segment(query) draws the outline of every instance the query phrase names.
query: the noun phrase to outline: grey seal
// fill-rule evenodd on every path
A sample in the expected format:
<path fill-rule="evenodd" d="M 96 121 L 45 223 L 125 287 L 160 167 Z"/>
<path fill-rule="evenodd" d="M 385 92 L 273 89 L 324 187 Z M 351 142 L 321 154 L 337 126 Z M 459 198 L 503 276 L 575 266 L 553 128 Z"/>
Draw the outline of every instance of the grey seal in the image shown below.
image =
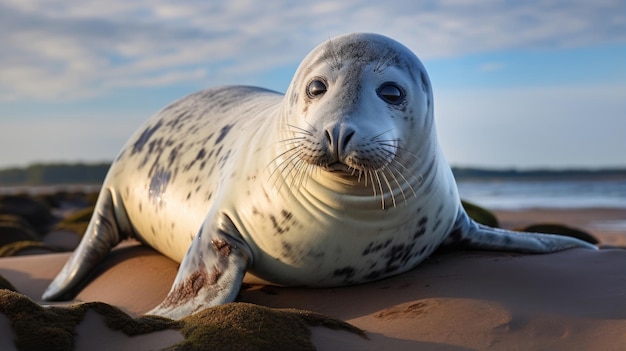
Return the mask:
<path fill-rule="evenodd" d="M 285 95 L 255 87 L 237 86 L 213 88 L 189 95 L 158 112 L 134 134 L 109 169 L 93 217 L 81 243 L 43 295 L 46 300 L 61 299 L 71 293 L 112 247 L 130 235 L 182 264 L 165 300 L 149 313 L 178 319 L 204 308 L 235 300 L 242 282 L 297 286 L 328 287 L 363 283 L 402 273 L 415 267 L 443 243 L 460 243 L 471 248 L 543 253 L 578 247 L 596 248 L 575 238 L 514 232 L 483 226 L 472 221 L 462 208 L 455 180 L 438 143 L 434 121 L 432 87 L 423 64 L 409 49 L 389 38 L 374 34 L 350 34 L 331 39 L 315 48 L 301 63 Z"/>

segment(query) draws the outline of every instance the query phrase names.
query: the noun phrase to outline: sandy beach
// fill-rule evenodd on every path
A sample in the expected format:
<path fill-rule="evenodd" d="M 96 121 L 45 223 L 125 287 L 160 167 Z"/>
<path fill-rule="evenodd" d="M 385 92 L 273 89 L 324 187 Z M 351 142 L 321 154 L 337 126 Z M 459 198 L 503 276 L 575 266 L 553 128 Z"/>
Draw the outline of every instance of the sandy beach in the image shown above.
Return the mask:
<path fill-rule="evenodd" d="M 293 308 L 311 311 L 338 318 L 366 331 L 367 339 L 349 331 L 317 326 L 311 326 L 311 342 L 319 350 L 617 350 L 623 350 L 626 345 L 626 250 L 608 247 L 626 244 L 626 233 L 609 229 L 597 223 L 615 223 L 626 219 L 624 211 L 599 209 L 571 210 L 552 210 L 538 209 L 521 211 L 496 211 L 502 227 L 514 228 L 533 223 L 562 223 L 588 231 L 597 237 L 606 248 L 596 251 L 578 249 L 545 255 L 468 251 L 440 251 L 411 272 L 369 284 L 335 289 L 317 289 L 245 286 L 237 301 L 273 308 Z M 134 317 L 138 317 L 160 302 L 166 294 L 176 273 L 177 264 L 152 250 L 132 242 L 126 242 L 113 251 L 76 298 L 76 302 L 99 301 L 116 306 Z M 121 349 L 132 350 L 164 349 L 182 341 L 184 337 L 179 330 L 167 330 L 131 337 L 107 327 L 100 315 L 90 310 L 76 328 L 75 350 Z M 38 303 L 42 292 L 64 263 L 70 253 L 58 253 L 0 258 L 0 273 L 21 293 Z M 0 349 L 12 350 L 15 335 L 7 318 L 0 314 Z M 274 349 L 286 349 L 277 342 Z"/>

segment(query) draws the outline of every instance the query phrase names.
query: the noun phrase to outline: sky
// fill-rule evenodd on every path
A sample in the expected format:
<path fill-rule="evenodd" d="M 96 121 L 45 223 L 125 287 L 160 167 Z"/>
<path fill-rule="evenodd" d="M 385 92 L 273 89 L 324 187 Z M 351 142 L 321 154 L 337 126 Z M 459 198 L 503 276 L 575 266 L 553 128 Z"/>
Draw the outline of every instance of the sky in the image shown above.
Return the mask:
<path fill-rule="evenodd" d="M 189 1 L 139 0 L 0 0 L 0 168 L 23 166 L 39 162 L 96 162 L 113 160 L 132 133 L 155 112 L 187 94 L 212 86 L 239 84 L 255 85 L 284 93 L 298 64 L 313 47 L 335 36 L 350 32 L 376 32 L 396 39 L 414 51 L 426 66 L 434 89 L 435 115 L 439 140 L 449 162 L 454 166 L 498 168 L 587 168 L 626 167 L 626 0 L 569 0 L 501 1 L 497 0 L 383 1 L 353 0 L 304 2 L 267 0 Z"/>

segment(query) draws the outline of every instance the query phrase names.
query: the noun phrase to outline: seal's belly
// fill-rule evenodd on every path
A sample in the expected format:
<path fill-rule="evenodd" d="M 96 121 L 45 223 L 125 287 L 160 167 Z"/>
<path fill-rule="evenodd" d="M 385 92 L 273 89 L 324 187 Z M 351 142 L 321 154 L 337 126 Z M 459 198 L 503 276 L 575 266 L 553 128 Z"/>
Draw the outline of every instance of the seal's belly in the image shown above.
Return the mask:
<path fill-rule="evenodd" d="M 254 261 L 245 282 L 284 285 L 317 286 L 340 286 L 376 280 L 406 271 L 414 267 L 433 252 L 450 232 L 456 218 L 458 202 L 450 200 L 447 187 L 431 188 L 429 194 L 422 194 L 425 206 L 421 206 L 422 201 L 416 201 L 385 210 L 378 208 L 361 213 L 354 209 L 348 208 L 333 212 L 327 208 L 321 209 L 310 199 L 297 198 L 298 201 L 289 201 L 282 203 L 276 199 L 269 200 L 264 195 L 249 199 L 232 213 L 232 217 L 244 230 L 242 234 L 254 253 Z"/>
<path fill-rule="evenodd" d="M 282 285 L 327 286 L 339 286 L 376 280 L 406 271 L 414 267 L 436 249 L 445 237 L 449 229 L 448 225 L 433 231 L 432 225 L 425 216 L 394 227 L 383 229 L 365 225 L 357 226 L 347 226 L 339 224 L 329 227 L 311 225 L 309 228 L 299 228 L 296 224 L 292 231 L 284 222 L 284 228 L 282 222 L 285 218 L 277 218 L 277 227 L 285 231 L 274 240 L 252 241 L 256 254 L 254 265 L 248 271 L 263 282 Z M 249 281 L 253 282 L 255 278 L 251 277 Z M 263 234 L 262 239 L 268 238 Z"/>

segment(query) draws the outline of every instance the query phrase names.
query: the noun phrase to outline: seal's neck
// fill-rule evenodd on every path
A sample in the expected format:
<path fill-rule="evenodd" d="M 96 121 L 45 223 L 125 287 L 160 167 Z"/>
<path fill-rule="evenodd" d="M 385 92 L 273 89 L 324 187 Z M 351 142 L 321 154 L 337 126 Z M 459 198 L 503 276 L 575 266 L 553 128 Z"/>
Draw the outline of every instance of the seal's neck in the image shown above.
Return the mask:
<path fill-rule="evenodd" d="M 331 211 L 341 211 L 346 209 L 357 210 L 368 212 L 386 210 L 409 205 L 421 193 L 424 176 L 420 172 L 416 163 L 396 167 L 392 170 L 341 172 L 328 171 L 320 167 L 304 163 L 295 156 L 291 156 L 283 150 L 277 149 L 275 155 L 281 155 L 270 162 L 268 180 L 269 191 L 277 193 L 284 199 L 304 199 L 316 208 Z"/>

